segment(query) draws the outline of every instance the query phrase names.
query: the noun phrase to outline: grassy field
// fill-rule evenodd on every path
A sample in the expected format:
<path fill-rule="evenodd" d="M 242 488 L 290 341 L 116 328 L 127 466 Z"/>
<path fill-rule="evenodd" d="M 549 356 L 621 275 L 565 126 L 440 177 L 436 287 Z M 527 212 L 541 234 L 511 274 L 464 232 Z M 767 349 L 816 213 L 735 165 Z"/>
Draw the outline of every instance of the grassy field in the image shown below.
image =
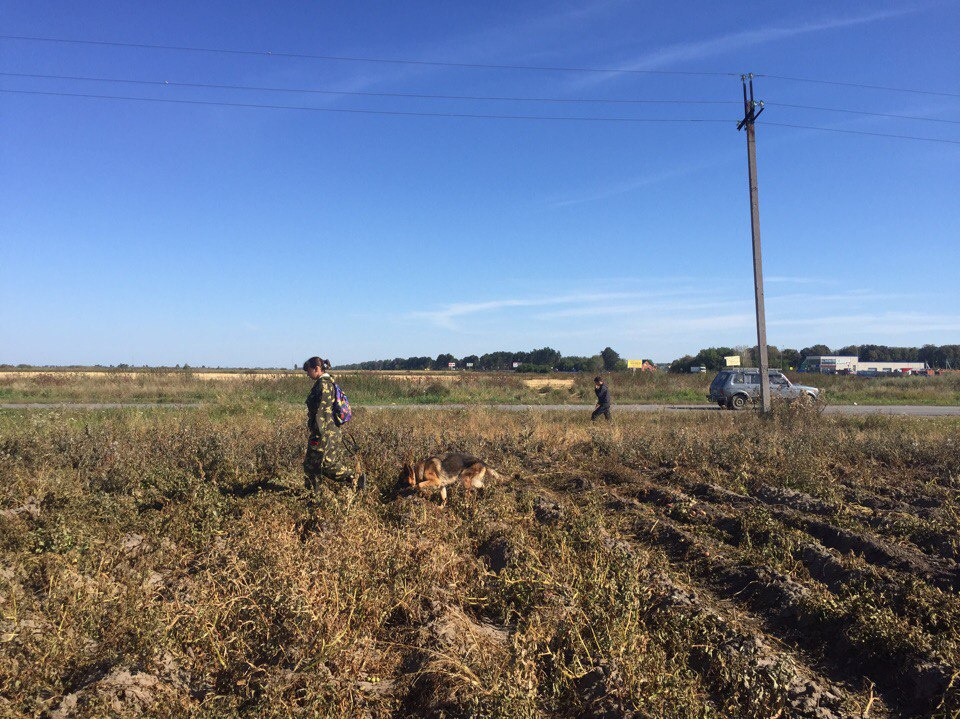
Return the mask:
<path fill-rule="evenodd" d="M 311 385 L 303 373 L 192 372 L 183 370 L 162 372 L 0 372 L 0 403 L 45 402 L 252 403 L 302 403 Z M 511 373 L 449 372 L 445 373 L 333 372 L 355 405 L 464 403 L 471 404 L 592 404 L 595 400 L 591 376 L 560 374 L 546 376 Z M 820 387 L 827 403 L 960 405 L 960 372 L 934 377 L 867 378 L 819 375 L 791 375 L 792 380 Z M 615 403 L 689 404 L 704 403 L 712 375 L 649 374 L 624 372 L 607 376 Z"/>
<path fill-rule="evenodd" d="M 473 411 L 402 413 L 360 411 L 348 430 L 358 440 L 373 486 L 354 504 L 334 488 L 309 496 L 299 490 L 304 413 L 278 402 L 239 407 L 230 403 L 193 410 L 0 413 L 0 715 L 66 717 L 136 716 L 397 717 L 813 717 L 957 717 L 960 712 L 960 535 L 960 423 L 952 420 L 822 417 L 807 408 L 781 408 L 771 417 L 724 414 L 620 416 L 613 426 L 592 426 L 585 417 Z M 404 456 L 434 453 L 454 446 L 486 458 L 507 477 L 470 500 L 457 493 L 445 509 L 429 499 L 396 496 L 392 486 Z"/>

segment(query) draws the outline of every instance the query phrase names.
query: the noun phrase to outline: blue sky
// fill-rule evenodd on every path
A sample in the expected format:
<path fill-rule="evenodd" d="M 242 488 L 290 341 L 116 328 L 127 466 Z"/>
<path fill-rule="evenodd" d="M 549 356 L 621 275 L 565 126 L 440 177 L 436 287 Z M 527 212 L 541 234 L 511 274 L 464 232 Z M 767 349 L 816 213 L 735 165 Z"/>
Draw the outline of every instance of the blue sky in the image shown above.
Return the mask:
<path fill-rule="evenodd" d="M 8 76 L 0 77 L 0 89 L 408 112 L 726 120 L 722 123 L 625 123 L 422 117 L 245 108 L 0 93 L 0 362 L 288 366 L 316 353 L 340 363 L 397 356 L 555 347 L 565 354 L 592 354 L 610 344 L 624 356 L 668 360 L 706 346 L 755 344 L 745 149 L 737 104 L 590 104 L 431 99 L 146 86 Z M 758 123 L 759 175 L 769 341 L 779 345 L 960 342 L 960 146 L 764 125 L 772 122 L 960 140 L 960 6 L 951 2 L 676 3 L 668 6 L 617 1 L 490 3 L 75 3 L 5 2 L 4 34 L 212 48 L 466 63 L 771 74 L 940 91 L 951 97 L 758 78 L 757 97 L 770 103 Z M 1 72 L 337 91 L 526 97 L 738 101 L 738 77 L 458 68 L 0 40 Z M 954 121 L 915 121 L 789 108 L 785 104 L 835 107 Z"/>

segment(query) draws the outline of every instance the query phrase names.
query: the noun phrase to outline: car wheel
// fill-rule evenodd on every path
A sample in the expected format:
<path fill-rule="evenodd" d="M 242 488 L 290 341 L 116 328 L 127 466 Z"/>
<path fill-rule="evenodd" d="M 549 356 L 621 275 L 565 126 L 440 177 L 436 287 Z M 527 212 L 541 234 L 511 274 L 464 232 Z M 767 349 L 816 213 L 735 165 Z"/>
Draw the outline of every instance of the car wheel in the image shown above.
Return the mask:
<path fill-rule="evenodd" d="M 740 410 L 746 407 L 748 399 L 745 395 L 741 394 L 737 394 L 732 397 L 729 401 L 729 405 L 731 409 L 736 410 Z"/>

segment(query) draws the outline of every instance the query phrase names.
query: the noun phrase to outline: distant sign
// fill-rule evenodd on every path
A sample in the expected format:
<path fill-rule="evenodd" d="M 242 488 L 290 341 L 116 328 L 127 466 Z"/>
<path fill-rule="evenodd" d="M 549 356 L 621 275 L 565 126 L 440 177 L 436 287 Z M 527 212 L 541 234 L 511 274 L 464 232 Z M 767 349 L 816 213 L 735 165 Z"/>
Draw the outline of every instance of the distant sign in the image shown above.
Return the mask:
<path fill-rule="evenodd" d="M 627 367 L 633 369 L 638 369 L 643 367 L 643 360 L 627 359 Z"/>
<path fill-rule="evenodd" d="M 469 362 L 464 365 L 468 368 L 473 368 L 475 363 Z"/>
<path fill-rule="evenodd" d="M 448 362 L 448 368 L 453 369 L 457 368 L 456 367 L 456 362 Z"/>
<path fill-rule="evenodd" d="M 512 365 L 513 368 L 516 369 L 519 367 L 520 363 L 518 362 L 513 362 Z"/>
<path fill-rule="evenodd" d="M 741 366 L 741 357 L 738 355 L 731 356 L 724 356 L 725 366 L 730 367 L 737 367 Z"/>

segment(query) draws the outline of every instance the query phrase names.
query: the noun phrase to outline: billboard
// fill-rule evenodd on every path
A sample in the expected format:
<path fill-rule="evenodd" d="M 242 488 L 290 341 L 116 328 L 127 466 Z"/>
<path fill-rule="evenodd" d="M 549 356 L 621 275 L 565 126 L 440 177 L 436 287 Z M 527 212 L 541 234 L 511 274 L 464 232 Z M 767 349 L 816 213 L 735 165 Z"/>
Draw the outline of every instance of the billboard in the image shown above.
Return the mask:
<path fill-rule="evenodd" d="M 635 359 L 627 359 L 627 367 L 633 369 L 638 369 L 643 367 L 643 360 Z"/>
<path fill-rule="evenodd" d="M 741 357 L 738 355 L 734 355 L 730 356 L 724 356 L 725 366 L 730 367 L 737 367 L 741 366 Z"/>
<path fill-rule="evenodd" d="M 456 367 L 456 362 L 448 362 L 448 368 L 451 369 L 455 369 Z"/>

